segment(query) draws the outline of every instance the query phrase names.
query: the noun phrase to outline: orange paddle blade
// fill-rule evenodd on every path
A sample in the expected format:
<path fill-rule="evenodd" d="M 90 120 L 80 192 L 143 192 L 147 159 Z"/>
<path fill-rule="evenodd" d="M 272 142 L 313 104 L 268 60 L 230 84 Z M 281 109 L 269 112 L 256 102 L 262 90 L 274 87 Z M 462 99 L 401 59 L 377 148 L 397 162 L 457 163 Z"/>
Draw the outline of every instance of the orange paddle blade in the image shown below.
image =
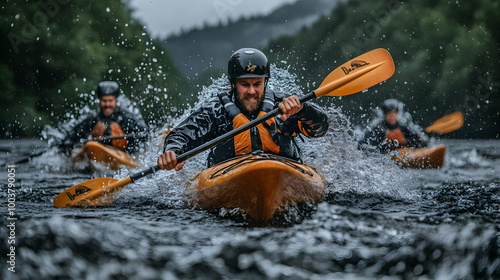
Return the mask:
<path fill-rule="evenodd" d="M 371 51 L 355 58 L 345 63 L 331 72 L 324 80 L 318 89 L 314 91 L 316 97 L 323 96 L 343 96 L 353 94 L 364 90 L 370 87 L 386 80 L 392 76 L 395 70 L 393 59 L 387 50 L 380 48 Z"/>
<path fill-rule="evenodd" d="M 425 132 L 430 133 L 430 132 L 444 134 L 444 133 L 448 133 L 456 130 L 460 128 L 464 125 L 464 118 L 462 113 L 460 112 L 455 112 L 453 113 L 445 116 L 437 120 L 431 125 L 426 128 L 425 127 Z"/>
<path fill-rule="evenodd" d="M 54 207 L 83 206 L 106 206 L 111 204 L 115 195 L 118 194 L 122 187 L 131 182 L 130 176 L 121 180 L 110 178 L 98 178 L 87 181 L 72 187 L 59 194 L 54 200 Z"/>

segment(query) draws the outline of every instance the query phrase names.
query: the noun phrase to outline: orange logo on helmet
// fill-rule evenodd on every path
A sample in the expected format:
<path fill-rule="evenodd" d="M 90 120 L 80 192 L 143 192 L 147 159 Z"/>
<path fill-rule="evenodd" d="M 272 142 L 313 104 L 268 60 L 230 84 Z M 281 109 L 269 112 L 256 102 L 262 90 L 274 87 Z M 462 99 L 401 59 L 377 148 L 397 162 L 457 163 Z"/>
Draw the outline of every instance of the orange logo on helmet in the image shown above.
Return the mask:
<path fill-rule="evenodd" d="M 255 71 L 256 67 L 256 65 L 253 65 L 249 64 L 248 66 L 247 64 L 247 72 L 249 72 L 253 73 Z"/>

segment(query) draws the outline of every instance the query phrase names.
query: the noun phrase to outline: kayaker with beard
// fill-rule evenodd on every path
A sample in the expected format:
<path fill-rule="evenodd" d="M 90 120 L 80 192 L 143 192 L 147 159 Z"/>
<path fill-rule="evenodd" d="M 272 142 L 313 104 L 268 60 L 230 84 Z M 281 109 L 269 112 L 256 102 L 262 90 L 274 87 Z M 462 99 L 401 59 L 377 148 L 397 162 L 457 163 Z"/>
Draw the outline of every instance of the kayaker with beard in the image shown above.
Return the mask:
<path fill-rule="evenodd" d="M 111 136 L 127 135 L 126 139 L 116 139 L 100 142 L 128 152 L 135 152 L 138 148 L 140 143 L 144 142 L 147 137 L 147 126 L 140 116 L 135 115 L 128 111 L 124 110 L 117 106 L 117 98 L 120 93 L 119 84 L 113 81 L 103 81 L 98 84 L 96 91 L 99 100 L 100 112 L 94 111 L 83 117 L 71 130 L 67 132 L 66 137 L 61 146 L 66 153 L 69 153 L 75 144 L 79 143 L 81 139 L 87 139 L 90 134 L 92 138 Z"/>
<path fill-rule="evenodd" d="M 428 138 L 419 126 L 411 122 L 410 118 L 400 117 L 398 118 L 400 110 L 402 112 L 402 103 L 395 99 L 388 99 L 384 101 L 382 108 L 384 115 L 383 119 L 379 119 L 372 122 L 367 128 L 362 139 L 359 143 L 361 149 L 370 150 L 377 149 L 381 152 L 385 152 L 404 147 L 410 147 L 419 148 L 427 146 L 428 142 Z"/>
<path fill-rule="evenodd" d="M 163 152 L 159 157 L 157 161 L 160 168 L 168 170 L 181 170 L 186 162 L 176 162 L 178 156 L 251 121 L 265 114 L 277 106 L 281 109 L 282 114 L 239 134 L 210 150 L 208 158 L 208 167 L 212 166 L 228 159 L 258 151 L 279 155 L 296 160 L 300 160 L 300 150 L 294 138 L 300 134 L 310 137 L 320 137 L 325 135 L 328 129 L 328 119 L 326 114 L 318 105 L 308 102 L 301 104 L 299 97 L 282 92 L 270 90 L 267 86 L 270 75 L 270 64 L 265 54 L 254 48 L 242 48 L 232 54 L 228 62 L 228 76 L 231 86 L 231 90 L 222 93 L 194 112 L 169 133 L 165 140 Z"/>

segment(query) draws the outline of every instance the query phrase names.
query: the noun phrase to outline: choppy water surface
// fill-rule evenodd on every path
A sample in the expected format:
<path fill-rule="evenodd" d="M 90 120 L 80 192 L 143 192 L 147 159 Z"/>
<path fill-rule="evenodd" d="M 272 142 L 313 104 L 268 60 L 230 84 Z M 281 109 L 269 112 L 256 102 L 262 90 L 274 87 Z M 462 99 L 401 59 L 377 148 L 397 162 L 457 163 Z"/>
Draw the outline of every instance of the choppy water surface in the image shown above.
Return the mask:
<path fill-rule="evenodd" d="M 68 159 L 51 150 L 28 163 L 16 165 L 15 172 L 16 185 L 15 274 L 6 269 L 11 265 L 2 261 L 1 279 L 260 279 L 264 278 L 317 279 L 376 279 L 388 276 L 392 279 L 500 279 L 500 140 L 434 140 L 433 144 L 445 143 L 448 147 L 446 165 L 441 170 L 418 170 L 400 169 L 384 156 L 363 154 L 352 141 L 349 123 L 338 110 L 330 108 L 329 113 L 335 121 L 326 137 L 303 144 L 304 160 L 319 169 L 329 184 L 324 201 L 309 209 L 290 209 L 289 215 L 267 225 L 250 224 L 243 218 L 228 218 L 229 210 L 211 213 L 189 207 L 183 192 L 187 179 L 203 169 L 206 155 L 202 154 L 190 160 L 180 173 L 161 171 L 127 186 L 112 206 L 101 208 L 54 208 L 52 202 L 55 196 L 71 186 L 96 177 L 110 176 L 121 179 L 139 170 L 123 170 L 113 173 L 84 173 L 72 167 Z M 0 140 L 0 162 L 5 166 L 37 149 L 44 149 L 46 141 L 37 140 Z M 3 260 L 9 251 L 8 237 L 10 233 L 7 206 L 7 167 L 2 172 L 0 243 Z M 159 150 L 158 139 L 152 139 L 141 158 L 144 167 L 155 163 Z"/>
<path fill-rule="evenodd" d="M 57 209 L 52 206 L 52 199 L 65 189 L 94 177 L 100 177 L 105 174 L 87 174 L 50 167 L 58 157 L 48 158 L 44 155 L 30 163 L 16 166 L 16 273 L 11 273 L 3 263 L 2 279 L 42 279 L 57 278 L 116 279 L 127 277 L 138 279 L 209 278 L 246 279 L 290 277 L 294 279 L 355 278 L 377 278 L 383 276 L 407 278 L 418 277 L 449 279 L 500 278 L 499 226 L 500 222 L 499 171 L 500 166 L 499 141 L 439 141 L 449 146 L 446 165 L 442 170 L 401 170 L 382 157 L 366 158 L 354 150 L 342 154 L 338 148 L 310 161 L 318 165 L 328 181 L 328 194 L 315 210 L 301 219 L 292 216 L 291 224 L 251 226 L 243 220 L 231 219 L 189 207 L 182 193 L 182 183 L 197 166 L 196 159 L 181 173 L 160 172 L 126 187 L 119 198 L 111 207 L 80 209 L 71 208 Z M 3 164 L 8 162 L 44 142 L 28 140 L 17 141 L 3 140 L 0 144 Z M 6 184 L 2 186 L 2 253 L 5 257 L 8 232 L 6 216 Z M 123 179 L 128 171 L 124 170 L 112 175 Z M 1 177 L 4 183 L 7 179 L 5 168 Z M 383 165 L 373 165 L 377 160 Z"/>

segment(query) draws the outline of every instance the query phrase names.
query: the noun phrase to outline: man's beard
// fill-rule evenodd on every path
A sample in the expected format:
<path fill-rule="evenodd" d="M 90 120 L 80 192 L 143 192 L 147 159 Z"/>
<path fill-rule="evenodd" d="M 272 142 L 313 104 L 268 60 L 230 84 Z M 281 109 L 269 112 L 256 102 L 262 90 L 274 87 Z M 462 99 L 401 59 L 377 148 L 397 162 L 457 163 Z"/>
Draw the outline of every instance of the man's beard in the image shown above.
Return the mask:
<path fill-rule="evenodd" d="M 257 99 L 257 103 L 253 104 L 246 104 L 242 101 L 248 96 L 245 94 L 242 99 L 239 94 L 235 92 L 236 97 L 236 101 L 238 106 L 244 114 L 249 115 L 253 115 L 260 112 L 260 109 L 264 99 L 264 94 L 263 94 Z"/>
<path fill-rule="evenodd" d="M 399 127 L 399 123 L 397 120 L 394 124 L 390 124 L 387 120 L 384 120 L 385 125 L 388 129 L 392 130 L 397 128 Z"/>
<path fill-rule="evenodd" d="M 114 106 L 103 106 L 105 107 L 101 107 L 102 114 L 106 117 L 110 117 L 116 110 L 116 107 Z M 104 113 L 106 109 L 112 109 L 112 110 L 111 114 Z"/>

